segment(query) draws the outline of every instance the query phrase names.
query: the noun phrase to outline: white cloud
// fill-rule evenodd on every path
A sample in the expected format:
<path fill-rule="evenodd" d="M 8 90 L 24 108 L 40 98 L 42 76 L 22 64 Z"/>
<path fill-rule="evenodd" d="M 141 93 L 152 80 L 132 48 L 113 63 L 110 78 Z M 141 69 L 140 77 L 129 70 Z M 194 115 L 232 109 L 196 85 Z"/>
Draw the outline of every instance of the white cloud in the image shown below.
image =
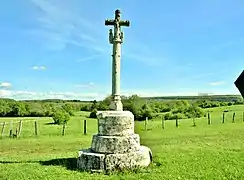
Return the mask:
<path fill-rule="evenodd" d="M 211 86 L 217 86 L 222 85 L 226 83 L 225 81 L 218 81 L 216 82 L 212 82 L 208 84 Z"/>
<path fill-rule="evenodd" d="M 0 89 L 0 97 L 7 97 L 11 95 L 11 91 L 2 89 Z"/>
<path fill-rule="evenodd" d="M 97 98 L 98 97 L 99 97 L 97 93 L 83 93 L 65 92 L 41 92 L 23 91 L 18 91 L 4 90 L 0 90 L 0 97 L 3 98 L 10 98 L 18 100 L 24 100 L 43 99 L 69 99 L 88 100 L 92 100 Z"/>
<path fill-rule="evenodd" d="M 107 92 L 100 93 L 96 92 L 77 93 L 73 92 L 44 92 L 24 91 L 17 91 L 0 89 L 0 98 L 9 98 L 19 100 L 50 99 L 78 100 L 101 100 L 111 94 Z M 198 96 L 200 92 L 175 92 L 171 93 L 163 92 L 152 90 L 128 90 L 120 92 L 122 95 L 129 96 L 136 94 L 139 96 L 144 97 L 153 97 L 172 96 Z M 235 92 L 223 92 L 219 91 L 219 92 L 215 91 L 215 92 L 208 93 L 206 94 L 213 95 L 218 95 L 235 94 L 239 94 Z"/>
<path fill-rule="evenodd" d="M 7 82 L 3 82 L 1 83 L 0 84 L 0 88 L 7 88 L 11 87 L 11 83 Z"/>
<path fill-rule="evenodd" d="M 96 54 L 98 55 L 94 55 L 82 58 L 78 59 L 77 62 L 82 62 L 90 60 L 95 59 L 103 55 L 101 54 Z"/>
<path fill-rule="evenodd" d="M 66 48 L 66 45 L 71 44 L 83 48 L 87 49 L 91 49 L 95 51 L 102 52 L 104 51 L 104 46 L 108 45 L 106 41 L 101 41 L 101 33 L 94 24 L 94 20 L 92 24 L 89 20 L 88 20 L 73 11 L 72 8 L 64 7 L 61 2 L 56 3 L 52 0 L 48 1 L 42 0 L 30 0 L 39 10 L 39 17 L 35 19 L 39 26 L 37 29 L 32 29 L 30 32 L 34 35 L 41 38 L 41 39 L 45 38 L 44 46 L 52 49 L 50 50 L 62 50 Z"/>
<path fill-rule="evenodd" d="M 87 88 L 95 86 L 94 85 L 94 83 L 92 82 L 87 83 L 89 84 L 79 84 L 75 85 L 75 87 L 82 88 Z"/>
<path fill-rule="evenodd" d="M 95 53 L 106 54 L 109 59 L 111 52 L 111 45 L 108 41 L 108 32 L 106 33 L 100 28 L 106 28 L 100 23 L 106 19 L 104 18 L 98 19 L 94 19 L 90 20 L 88 16 L 92 16 L 93 11 L 85 17 L 78 12 L 74 10 L 75 8 L 71 6 L 73 5 L 71 0 L 69 7 L 60 2 L 62 1 L 48 0 L 50 1 L 42 0 L 31 0 L 29 1 L 39 9 L 39 16 L 34 20 L 38 23 L 39 27 L 35 29 L 30 30 L 31 34 L 35 35 L 35 37 L 40 38 L 41 42 L 45 48 L 49 48 L 49 50 L 57 50 L 61 51 L 65 49 L 69 44 L 77 46 L 81 49 L 87 49 L 91 51 L 91 56 L 90 56 L 76 60 L 78 62 L 90 60 L 97 58 L 100 55 L 92 55 Z M 131 39 L 130 36 L 134 36 L 137 34 L 131 34 L 126 41 L 126 45 L 122 53 L 126 50 L 125 56 L 126 60 L 128 56 L 128 58 L 139 62 L 146 65 L 155 66 L 161 63 L 164 63 L 166 59 L 163 52 L 161 47 L 160 51 L 155 49 L 156 46 L 153 47 L 149 45 L 147 47 L 146 43 L 137 43 L 139 39 L 129 40 Z"/>
<path fill-rule="evenodd" d="M 44 66 L 34 66 L 30 68 L 33 70 L 46 70 L 46 67 Z"/>

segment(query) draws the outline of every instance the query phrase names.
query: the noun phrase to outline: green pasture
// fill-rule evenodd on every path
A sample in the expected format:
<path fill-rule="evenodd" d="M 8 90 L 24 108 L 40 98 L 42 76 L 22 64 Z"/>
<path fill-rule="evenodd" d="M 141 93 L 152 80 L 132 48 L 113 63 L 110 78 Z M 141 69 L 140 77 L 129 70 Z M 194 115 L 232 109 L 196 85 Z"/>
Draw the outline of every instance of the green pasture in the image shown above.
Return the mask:
<path fill-rule="evenodd" d="M 149 120 L 146 131 L 144 121 L 135 123 L 135 131 L 140 134 L 142 144 L 151 148 L 153 153 L 153 163 L 147 168 L 129 172 L 121 172 L 108 175 L 82 172 L 78 171 L 75 166 L 79 149 L 90 147 L 92 135 L 97 133 L 97 119 L 87 119 L 88 112 L 78 112 L 68 123 L 65 129 L 65 135 L 62 137 L 62 125 L 54 125 L 51 118 L 0 118 L 0 123 L 6 122 L 5 128 L 0 141 L 0 179 L 14 180 L 23 179 L 40 179 L 44 180 L 73 179 L 124 179 L 128 180 L 135 179 L 174 179 L 204 179 L 208 180 L 213 179 L 244 179 L 244 125 L 243 118 L 244 106 L 240 105 L 234 106 L 206 109 L 206 114 L 209 110 L 211 119 L 211 125 L 208 125 L 208 116 L 196 119 L 196 127 L 193 127 L 192 119 L 186 119 L 180 120 L 178 129 L 174 120 L 169 121 L 165 121 L 165 129 L 162 129 L 162 122 L 161 118 Z M 17 129 L 19 120 L 23 121 L 21 134 L 19 138 L 9 138 L 10 122 L 13 122 L 13 130 Z M 83 124 L 85 118 L 87 121 L 87 135 L 83 134 Z M 34 122 L 37 119 L 38 129 L 38 134 L 36 137 Z M 222 123 L 223 111 L 225 110 L 229 111 L 225 113 L 225 123 Z M 235 111 L 235 123 L 232 122 Z M 2 133 L 2 124 L 0 127 L 0 133 Z"/>

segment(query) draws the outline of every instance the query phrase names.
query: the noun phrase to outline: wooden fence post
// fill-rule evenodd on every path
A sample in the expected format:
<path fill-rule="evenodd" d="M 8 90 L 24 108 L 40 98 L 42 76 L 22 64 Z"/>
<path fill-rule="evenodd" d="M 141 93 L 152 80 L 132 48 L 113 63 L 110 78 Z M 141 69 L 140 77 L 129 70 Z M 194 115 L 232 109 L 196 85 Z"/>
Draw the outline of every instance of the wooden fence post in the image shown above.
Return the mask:
<path fill-rule="evenodd" d="M 235 123 L 235 111 L 233 114 L 232 123 Z"/>
<path fill-rule="evenodd" d="M 196 124 L 195 117 L 193 117 L 193 127 L 196 127 Z"/>
<path fill-rule="evenodd" d="M 208 123 L 210 126 L 211 122 L 210 113 L 208 111 Z"/>
<path fill-rule="evenodd" d="M 38 132 L 37 121 L 34 122 L 35 132 L 36 137 L 38 134 Z"/>
<path fill-rule="evenodd" d="M 13 137 L 13 122 L 11 120 L 10 125 L 9 136 L 10 138 Z"/>
<path fill-rule="evenodd" d="M 145 130 L 147 130 L 148 121 L 148 117 L 146 117 L 145 124 Z"/>
<path fill-rule="evenodd" d="M 84 135 L 88 134 L 87 133 L 87 120 L 84 120 Z"/>
<path fill-rule="evenodd" d="M 180 126 L 179 125 L 178 120 L 178 116 L 176 119 L 176 127 Z"/>
<path fill-rule="evenodd" d="M 16 126 L 16 130 L 14 135 L 13 133 L 13 138 L 17 138 L 18 136 L 18 128 Z"/>
<path fill-rule="evenodd" d="M 165 129 L 165 121 L 163 116 L 162 119 L 162 129 Z"/>
<path fill-rule="evenodd" d="M 5 121 L 3 124 L 1 135 L 1 137 L 2 139 L 4 135 L 4 131 L 6 123 Z"/>
<path fill-rule="evenodd" d="M 65 134 L 66 123 L 64 121 L 62 131 L 62 136 L 66 135 Z"/>
<path fill-rule="evenodd" d="M 211 125 L 211 122 L 209 116 L 208 118 L 208 122 L 207 120 L 208 125 Z"/>
<path fill-rule="evenodd" d="M 223 116 L 222 123 L 225 123 L 225 113 L 223 111 Z"/>
<path fill-rule="evenodd" d="M 20 137 L 21 134 L 23 121 L 21 120 L 20 119 L 19 126 L 18 133 L 17 137 Z"/>

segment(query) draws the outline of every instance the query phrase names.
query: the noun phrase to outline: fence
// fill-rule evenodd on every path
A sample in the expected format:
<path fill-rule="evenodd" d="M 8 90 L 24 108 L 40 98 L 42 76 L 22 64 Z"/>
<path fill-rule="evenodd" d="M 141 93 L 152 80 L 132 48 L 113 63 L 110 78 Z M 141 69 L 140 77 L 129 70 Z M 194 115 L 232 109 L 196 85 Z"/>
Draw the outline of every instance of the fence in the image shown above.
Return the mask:
<path fill-rule="evenodd" d="M 39 126 L 39 120 L 37 119 L 33 119 L 35 120 L 21 120 L 13 122 L 13 121 L 8 122 L 4 122 L 0 123 L 1 131 L 1 139 L 6 136 L 10 138 L 17 138 L 21 137 L 22 130 L 25 126 L 26 123 L 33 123 L 33 134 L 36 136 L 40 135 Z M 221 119 L 220 123 L 224 124 L 228 120 L 235 124 L 236 120 L 236 112 L 231 113 L 231 118 L 226 116 L 226 112 L 225 111 L 221 114 L 223 115 L 220 115 Z M 206 115 L 206 124 L 211 125 L 212 125 L 212 119 L 211 114 L 209 111 Z M 59 126 L 60 130 L 60 134 L 61 136 L 65 136 L 66 124 L 65 122 L 62 126 Z M 83 120 L 83 134 L 86 135 L 87 133 L 87 120 Z M 176 128 L 180 127 L 180 119 L 176 118 L 175 120 L 166 120 L 169 121 L 175 121 L 175 126 Z M 150 122 L 146 117 L 144 124 L 144 130 L 149 130 L 147 126 L 151 123 Z M 196 118 L 193 117 L 192 120 L 192 126 L 196 128 L 197 124 Z M 166 126 L 165 120 L 162 117 L 162 129 L 168 128 Z M 241 121 L 243 121 L 244 123 L 244 112 L 242 112 L 241 117 Z M 16 124 L 16 126 L 14 129 L 14 125 Z M 8 126 L 8 130 L 7 132 L 7 128 Z"/>
<path fill-rule="evenodd" d="M 234 112 L 231 115 L 231 119 L 226 117 L 226 115 L 227 112 L 225 110 L 222 114 L 222 121 L 219 122 L 223 124 L 226 123 L 227 118 L 228 120 L 231 120 L 232 123 L 235 123 L 236 121 L 236 114 L 238 113 Z M 175 126 L 177 129 L 180 125 L 180 121 L 177 117 L 175 120 L 165 120 L 163 117 L 162 119 L 162 129 L 165 129 L 166 127 L 165 121 L 175 121 Z M 211 114 L 209 111 L 206 115 L 206 123 L 209 125 L 213 124 L 212 123 L 212 119 Z M 149 123 L 148 118 L 146 118 L 144 128 L 144 130 L 148 130 L 148 125 Z M 192 120 L 192 126 L 195 127 L 197 126 L 197 123 L 196 118 L 193 117 Z M 242 112 L 241 117 L 241 121 L 244 122 L 244 112 Z"/>
<path fill-rule="evenodd" d="M 21 137 L 21 133 L 23 128 L 26 123 L 33 123 L 34 128 L 33 131 L 34 135 L 36 136 L 40 135 L 39 126 L 38 124 L 39 120 L 37 119 L 33 119 L 35 120 L 21 120 L 13 122 L 14 121 L 6 122 L 0 122 L 1 132 L 1 139 L 6 136 L 10 138 L 17 138 Z M 65 123 L 61 125 L 63 126 L 59 126 L 60 128 L 60 135 L 63 136 L 65 135 L 66 126 L 67 124 Z M 83 132 L 84 135 L 88 134 L 87 133 L 87 120 L 83 120 L 84 127 Z M 13 128 L 15 124 L 16 126 L 17 127 Z M 7 128 L 8 126 L 8 130 L 7 132 Z"/>

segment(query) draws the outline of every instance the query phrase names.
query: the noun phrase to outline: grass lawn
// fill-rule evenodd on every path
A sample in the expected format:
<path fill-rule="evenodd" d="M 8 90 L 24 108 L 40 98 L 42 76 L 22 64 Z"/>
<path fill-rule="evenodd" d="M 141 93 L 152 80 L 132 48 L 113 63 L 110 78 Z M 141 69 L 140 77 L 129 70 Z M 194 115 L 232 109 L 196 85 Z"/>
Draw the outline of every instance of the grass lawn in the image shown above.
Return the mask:
<path fill-rule="evenodd" d="M 243 118 L 244 106 L 231 106 L 211 109 L 211 115 L 212 125 L 207 125 L 207 117 L 196 119 L 196 127 L 192 127 L 192 119 L 180 120 L 178 129 L 175 126 L 175 121 L 165 121 L 165 129 L 162 129 L 161 119 L 154 119 L 148 123 L 148 130 L 144 130 L 144 122 L 136 122 L 135 131 L 141 135 L 141 144 L 145 145 L 151 148 L 153 152 L 153 162 L 150 167 L 132 172 L 115 173 L 108 175 L 80 172 L 75 168 L 77 155 L 79 149 L 90 147 L 91 143 L 92 135 L 97 133 L 97 120 L 85 118 L 86 113 L 82 112 L 78 113 L 71 119 L 66 128 L 65 136 L 61 136 L 62 130 L 62 126 L 49 124 L 53 120 L 49 118 L 40 118 L 38 121 L 38 129 L 39 135 L 36 137 L 34 133 L 34 122 L 29 121 L 36 118 L 23 118 L 23 126 L 20 139 L 8 139 L 9 127 L 8 123 L 5 128 L 5 135 L 0 141 L 0 179 L 16 180 L 21 179 L 46 179 L 50 180 L 65 179 L 124 179 L 128 180 L 135 179 L 162 179 L 204 179 L 208 180 L 213 179 L 244 179 L 244 125 Z M 1 118 L 0 122 L 18 122 L 21 118 Z M 87 130 L 87 135 L 83 135 L 83 120 L 87 119 Z M 222 111 L 229 110 L 225 117 L 226 119 L 224 125 L 222 122 Z M 232 118 L 233 112 L 236 112 L 235 123 L 232 123 Z M 17 124 L 12 127 L 15 129 Z"/>

